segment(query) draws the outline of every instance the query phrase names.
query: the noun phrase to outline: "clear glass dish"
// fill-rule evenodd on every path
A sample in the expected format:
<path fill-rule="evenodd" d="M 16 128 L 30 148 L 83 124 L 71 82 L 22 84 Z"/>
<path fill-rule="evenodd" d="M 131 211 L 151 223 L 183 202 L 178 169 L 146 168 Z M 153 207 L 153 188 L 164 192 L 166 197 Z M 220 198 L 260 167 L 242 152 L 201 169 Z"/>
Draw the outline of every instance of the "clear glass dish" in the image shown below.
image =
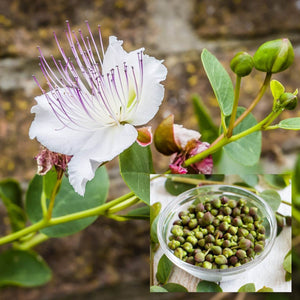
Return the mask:
<path fill-rule="evenodd" d="M 211 281 L 217 282 L 235 279 L 243 273 L 261 263 L 271 250 L 275 240 L 277 229 L 275 214 L 267 203 L 260 197 L 249 191 L 242 188 L 225 185 L 210 185 L 208 186 L 203 186 L 191 189 L 181 194 L 174 200 L 170 202 L 160 214 L 158 219 L 157 230 L 158 239 L 161 247 L 164 253 L 175 265 L 194 276 L 201 279 Z M 178 212 L 185 210 L 192 204 L 212 200 L 217 196 L 226 196 L 232 199 L 238 200 L 242 197 L 246 199 L 248 206 L 254 206 L 258 208 L 258 213 L 263 219 L 263 224 L 266 230 L 266 237 L 264 250 L 251 261 L 238 267 L 235 267 L 227 269 L 207 269 L 187 263 L 178 258 L 174 255 L 172 250 L 168 248 L 169 236 L 171 235 L 170 231 L 174 221 L 178 218 Z"/>

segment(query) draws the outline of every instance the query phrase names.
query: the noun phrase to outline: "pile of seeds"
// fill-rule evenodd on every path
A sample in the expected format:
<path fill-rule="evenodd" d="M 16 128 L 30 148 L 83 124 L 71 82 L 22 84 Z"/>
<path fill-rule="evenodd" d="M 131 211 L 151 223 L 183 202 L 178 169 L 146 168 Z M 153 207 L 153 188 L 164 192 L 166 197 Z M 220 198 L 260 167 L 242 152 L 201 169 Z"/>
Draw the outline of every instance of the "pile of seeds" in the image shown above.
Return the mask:
<path fill-rule="evenodd" d="M 225 196 L 189 206 L 187 211 L 182 211 L 178 214 L 179 219 L 174 222 L 172 227 L 168 245 L 170 249 L 174 250 L 174 255 L 188 263 L 208 269 L 225 269 L 240 266 L 252 260 L 256 255 L 263 251 L 265 244 L 265 228 L 262 224 L 262 220 L 258 213 L 257 207 L 251 207 L 247 206 L 246 200 L 242 198 L 238 200 L 230 199 Z"/>

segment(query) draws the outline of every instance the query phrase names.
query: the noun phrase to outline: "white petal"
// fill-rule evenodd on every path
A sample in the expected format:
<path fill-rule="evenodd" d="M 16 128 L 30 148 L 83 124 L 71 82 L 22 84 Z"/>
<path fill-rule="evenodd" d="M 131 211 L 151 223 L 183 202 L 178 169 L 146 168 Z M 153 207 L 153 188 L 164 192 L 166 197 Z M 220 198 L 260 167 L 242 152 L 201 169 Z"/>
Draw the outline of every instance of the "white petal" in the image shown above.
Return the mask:
<path fill-rule="evenodd" d="M 103 75 L 108 73 L 118 65 L 119 66 L 123 66 L 123 64 L 127 59 L 128 53 L 122 48 L 123 41 L 119 40 L 114 36 L 110 36 L 109 39 L 109 45 L 105 53 L 103 61 L 102 72 Z"/>
<path fill-rule="evenodd" d="M 184 128 L 182 125 L 174 124 L 173 127 L 175 141 L 178 146 L 179 147 L 184 150 L 188 142 L 192 140 L 196 140 L 196 141 L 200 139 L 201 135 L 199 132 L 192 130 Z"/>
<path fill-rule="evenodd" d="M 39 142 L 50 150 L 54 152 L 58 152 L 64 154 L 71 155 L 77 151 L 81 146 L 82 140 L 87 139 L 91 133 L 84 131 L 76 131 L 64 126 L 58 119 L 55 115 L 47 100 L 45 95 L 42 95 L 35 98 L 38 104 L 31 108 L 31 113 L 35 113 L 35 118 L 31 126 L 29 131 L 29 135 L 31 139 L 37 138 Z"/>
<path fill-rule="evenodd" d="M 96 170 L 101 164 L 114 158 L 134 143 L 137 137 L 137 132 L 135 128 L 129 124 L 121 125 L 120 126 L 108 127 L 103 128 L 95 132 L 86 144 L 82 144 L 82 150 L 74 154 L 68 166 L 69 179 L 76 192 L 82 195 L 84 194 L 87 181 L 90 181 L 94 176 Z"/>
<path fill-rule="evenodd" d="M 164 95 L 164 87 L 159 83 L 165 79 L 167 74 L 167 70 L 161 61 L 147 55 L 143 55 L 143 84 L 141 96 L 140 101 L 135 112 L 131 117 L 131 123 L 136 126 L 139 126 L 145 124 L 151 120 L 156 114 L 163 99 Z M 136 55 L 135 53 L 131 55 Z"/>

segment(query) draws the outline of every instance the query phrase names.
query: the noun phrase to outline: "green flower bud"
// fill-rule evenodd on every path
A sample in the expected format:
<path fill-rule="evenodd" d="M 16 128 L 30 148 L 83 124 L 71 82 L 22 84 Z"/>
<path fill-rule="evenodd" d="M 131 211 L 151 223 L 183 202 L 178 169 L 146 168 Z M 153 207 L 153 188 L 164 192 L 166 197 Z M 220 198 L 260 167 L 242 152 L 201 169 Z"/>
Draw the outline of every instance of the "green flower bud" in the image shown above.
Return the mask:
<path fill-rule="evenodd" d="M 186 238 L 186 242 L 188 242 L 192 244 L 194 247 L 198 242 L 198 241 L 196 237 L 194 236 L 189 236 Z"/>
<path fill-rule="evenodd" d="M 196 214 L 198 212 L 204 212 L 205 209 L 203 203 L 198 203 L 195 208 L 195 209 Z"/>
<path fill-rule="evenodd" d="M 248 214 L 249 214 L 249 207 L 247 206 L 243 206 L 241 211 L 243 212 L 241 213 Z"/>
<path fill-rule="evenodd" d="M 219 265 L 223 265 L 227 264 L 227 258 L 223 255 L 217 255 L 219 256 L 215 257 L 215 263 Z"/>
<path fill-rule="evenodd" d="M 193 246 L 190 242 L 185 242 L 182 247 L 183 247 L 183 249 L 189 253 L 193 252 L 194 251 Z"/>
<path fill-rule="evenodd" d="M 217 216 L 218 214 L 218 210 L 217 209 L 213 209 L 210 211 L 213 216 Z"/>
<path fill-rule="evenodd" d="M 185 215 L 181 217 L 182 223 L 183 225 L 187 225 L 190 221 L 190 217 L 187 215 Z"/>
<path fill-rule="evenodd" d="M 186 228 L 184 229 L 183 230 L 183 236 L 186 237 L 192 234 L 190 230 Z"/>
<path fill-rule="evenodd" d="M 233 255 L 233 251 L 229 248 L 224 248 L 222 252 L 223 255 L 227 258 Z"/>
<path fill-rule="evenodd" d="M 211 234 L 209 234 L 205 236 L 205 239 L 206 243 L 210 243 L 215 242 L 215 237 Z"/>
<path fill-rule="evenodd" d="M 202 265 L 202 267 L 208 269 L 212 269 L 212 263 L 208 262 L 209 261 L 204 261 Z"/>
<path fill-rule="evenodd" d="M 209 211 L 213 208 L 212 207 L 211 203 L 207 202 L 207 204 L 206 202 L 204 206 L 207 211 Z"/>
<path fill-rule="evenodd" d="M 213 243 L 206 243 L 204 247 L 207 251 L 208 250 L 210 249 L 215 245 Z"/>
<path fill-rule="evenodd" d="M 231 226 L 230 227 L 228 231 L 229 233 L 233 235 L 237 234 L 238 228 L 239 227 Z"/>
<path fill-rule="evenodd" d="M 207 256 L 206 254 L 205 260 L 212 263 L 214 260 L 214 258 L 212 254 L 208 254 Z"/>
<path fill-rule="evenodd" d="M 194 262 L 194 257 L 190 256 L 188 258 L 187 256 L 186 262 L 190 264 L 194 264 L 195 260 Z"/>
<path fill-rule="evenodd" d="M 258 233 L 256 238 L 257 238 L 258 241 L 262 241 L 260 240 L 264 241 L 265 239 L 265 235 L 263 234 Z"/>
<path fill-rule="evenodd" d="M 250 257 L 254 258 L 255 254 L 255 250 L 251 248 L 249 248 L 246 252 L 248 257 L 249 257 L 252 258 Z"/>
<path fill-rule="evenodd" d="M 201 239 L 198 241 L 198 245 L 203 248 L 205 245 L 205 239 L 203 239 L 205 238 Z"/>
<path fill-rule="evenodd" d="M 207 235 L 208 233 L 207 229 L 205 228 L 200 228 L 200 231 L 204 234 L 202 235 Z"/>
<path fill-rule="evenodd" d="M 235 200 L 231 199 L 228 201 L 228 206 L 233 209 L 236 208 L 237 204 L 237 202 Z"/>
<path fill-rule="evenodd" d="M 218 199 L 215 199 L 211 202 L 214 208 L 220 208 L 221 206 L 221 200 L 217 198 Z"/>
<path fill-rule="evenodd" d="M 222 204 L 226 204 L 229 200 L 229 198 L 225 196 L 222 196 L 220 199 Z"/>
<path fill-rule="evenodd" d="M 224 264 L 225 265 L 221 265 L 220 268 L 221 269 L 228 269 L 229 268 L 228 265 Z"/>
<path fill-rule="evenodd" d="M 251 246 L 251 241 L 247 239 L 243 238 L 239 241 L 239 246 L 242 250 L 246 250 L 250 248 Z"/>
<path fill-rule="evenodd" d="M 233 72 L 239 76 L 242 77 L 246 76 L 250 74 L 253 68 L 254 64 L 253 59 L 248 53 L 244 52 L 238 52 L 233 58 L 230 63 L 230 67 Z"/>
<path fill-rule="evenodd" d="M 254 247 L 254 249 L 255 253 L 259 253 L 263 251 L 264 249 L 264 247 L 260 244 L 257 243 Z"/>
<path fill-rule="evenodd" d="M 230 240 L 233 236 L 228 232 L 224 235 L 224 239 L 226 240 Z"/>
<path fill-rule="evenodd" d="M 206 224 L 206 226 L 211 224 L 214 218 L 214 217 L 210 212 L 206 212 L 203 217 L 202 219 L 205 227 Z"/>
<path fill-rule="evenodd" d="M 227 216 L 231 215 L 232 211 L 232 209 L 231 208 L 227 206 L 228 207 L 224 207 L 223 210 L 224 215 Z"/>
<path fill-rule="evenodd" d="M 200 212 L 200 211 L 196 213 L 196 218 L 199 219 L 203 218 L 204 214 L 204 212 Z"/>
<path fill-rule="evenodd" d="M 171 233 L 175 236 L 183 236 L 183 231 L 181 227 L 177 225 L 174 225 L 171 230 Z"/>
<path fill-rule="evenodd" d="M 255 227 L 253 223 L 249 223 L 245 225 L 247 226 L 245 228 L 250 231 L 255 230 Z"/>
<path fill-rule="evenodd" d="M 232 225 L 239 227 L 240 227 L 244 224 L 243 223 L 240 217 L 238 216 L 239 217 L 235 217 L 232 221 Z"/>
<path fill-rule="evenodd" d="M 177 235 L 176 240 L 180 242 L 180 244 L 183 244 L 185 242 L 185 238 L 182 236 L 178 236 Z"/>
<path fill-rule="evenodd" d="M 292 63 L 294 59 L 294 53 L 293 48 L 290 42 L 287 38 L 279 39 L 267 42 L 261 45 L 256 52 L 253 57 L 255 69 L 265 72 L 272 73 L 277 73 L 283 71 L 289 67 Z"/>
<path fill-rule="evenodd" d="M 195 233 L 195 237 L 199 240 L 203 238 L 203 233 L 199 231 Z"/>
<path fill-rule="evenodd" d="M 175 240 L 173 240 L 169 242 L 168 245 L 170 249 L 174 250 L 180 246 L 180 242 Z"/>
<path fill-rule="evenodd" d="M 178 215 L 180 219 L 181 217 L 181 220 L 183 216 L 188 216 L 189 212 L 187 211 L 181 211 L 181 213 L 180 211 Z"/>
<path fill-rule="evenodd" d="M 174 254 L 174 255 L 180 259 L 184 259 L 182 258 L 185 257 L 187 254 L 186 250 L 185 252 L 181 247 L 179 247 L 175 249 Z"/>
<path fill-rule="evenodd" d="M 247 215 L 243 217 L 243 222 L 246 224 L 255 222 L 254 221 L 252 217 L 252 216 Z"/>
<path fill-rule="evenodd" d="M 193 205 L 191 205 L 188 207 L 188 211 L 191 213 L 194 213 L 195 211 L 195 205 L 191 204 Z"/>
<path fill-rule="evenodd" d="M 246 203 L 247 202 L 246 199 L 242 198 L 238 201 L 238 206 L 241 207 L 243 207 Z"/>
<path fill-rule="evenodd" d="M 195 254 L 194 259 L 196 262 L 204 262 L 205 261 L 205 257 L 204 253 L 200 252 L 199 252 Z"/>
<path fill-rule="evenodd" d="M 173 226 L 174 225 L 182 226 L 182 221 L 181 220 L 177 220 L 173 222 Z"/>
<path fill-rule="evenodd" d="M 232 212 L 232 216 L 235 217 L 240 215 L 241 214 L 241 210 L 237 207 L 235 207 Z"/>
<path fill-rule="evenodd" d="M 218 255 L 220 255 L 222 252 L 222 248 L 219 246 L 213 246 L 211 249 L 213 253 L 213 254 Z"/>
<path fill-rule="evenodd" d="M 219 230 L 223 232 L 227 231 L 229 227 L 229 224 L 226 222 L 222 222 L 219 226 Z"/>
<path fill-rule="evenodd" d="M 231 241 L 229 240 L 224 240 L 222 244 L 223 247 L 226 248 L 230 247 L 231 245 Z"/>
<path fill-rule="evenodd" d="M 238 231 L 238 236 L 241 237 L 246 237 L 249 233 L 249 231 L 247 229 L 243 228 L 239 228 Z"/>
<path fill-rule="evenodd" d="M 188 226 L 191 230 L 192 229 L 196 227 L 197 227 L 198 223 L 197 219 L 193 219 L 189 221 Z"/>
<path fill-rule="evenodd" d="M 251 258 L 247 257 L 241 260 L 242 265 L 243 264 L 247 263 L 251 261 Z"/>
<path fill-rule="evenodd" d="M 231 265 L 236 265 L 234 264 L 238 263 L 238 258 L 235 256 L 231 256 L 229 259 L 229 261 Z"/>
<path fill-rule="evenodd" d="M 238 257 L 240 259 L 242 259 L 246 257 L 247 257 L 246 251 L 239 249 L 238 251 L 237 249 L 236 255 L 235 253 L 236 257 Z"/>
<path fill-rule="evenodd" d="M 261 234 L 265 234 L 266 230 L 264 226 L 262 225 L 260 225 L 257 230 L 257 232 Z"/>
<path fill-rule="evenodd" d="M 221 221 L 217 218 L 215 218 L 212 223 L 212 225 L 217 226 L 215 227 L 219 226 L 220 222 Z"/>
<path fill-rule="evenodd" d="M 223 236 L 223 232 L 217 229 L 214 233 L 214 235 L 216 238 L 216 239 L 224 237 Z"/>
<path fill-rule="evenodd" d="M 215 245 L 218 246 L 222 246 L 223 242 L 223 239 L 219 239 L 215 241 Z"/>
<path fill-rule="evenodd" d="M 253 216 L 257 215 L 258 209 L 257 207 L 250 207 L 249 212 L 250 215 Z"/>
<path fill-rule="evenodd" d="M 292 93 L 286 93 L 288 92 L 284 93 L 280 96 L 278 101 L 280 106 L 286 108 L 284 109 L 292 110 L 296 108 L 298 100 L 296 95 Z"/>
<path fill-rule="evenodd" d="M 226 223 L 231 224 L 231 218 L 228 214 L 227 216 L 224 216 L 223 221 L 224 222 L 228 222 Z"/>
<path fill-rule="evenodd" d="M 206 228 L 208 231 L 208 233 L 214 233 L 215 231 L 215 227 L 212 225 L 207 226 Z"/>
<path fill-rule="evenodd" d="M 254 242 L 254 238 L 252 234 L 250 233 L 245 237 L 252 242 Z"/>

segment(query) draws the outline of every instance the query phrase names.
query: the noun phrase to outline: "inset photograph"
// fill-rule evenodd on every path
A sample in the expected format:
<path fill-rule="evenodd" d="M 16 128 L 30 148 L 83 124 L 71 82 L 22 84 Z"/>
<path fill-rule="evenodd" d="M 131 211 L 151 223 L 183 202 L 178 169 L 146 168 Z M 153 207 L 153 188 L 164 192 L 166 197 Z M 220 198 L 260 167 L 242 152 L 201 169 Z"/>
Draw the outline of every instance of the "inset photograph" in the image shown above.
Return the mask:
<path fill-rule="evenodd" d="M 292 260 L 291 251 L 291 179 L 290 175 L 269 174 L 267 175 L 214 175 L 210 176 L 198 175 L 152 175 L 150 187 L 151 207 L 151 243 L 150 292 L 292 292 L 292 285 L 291 264 Z"/>

